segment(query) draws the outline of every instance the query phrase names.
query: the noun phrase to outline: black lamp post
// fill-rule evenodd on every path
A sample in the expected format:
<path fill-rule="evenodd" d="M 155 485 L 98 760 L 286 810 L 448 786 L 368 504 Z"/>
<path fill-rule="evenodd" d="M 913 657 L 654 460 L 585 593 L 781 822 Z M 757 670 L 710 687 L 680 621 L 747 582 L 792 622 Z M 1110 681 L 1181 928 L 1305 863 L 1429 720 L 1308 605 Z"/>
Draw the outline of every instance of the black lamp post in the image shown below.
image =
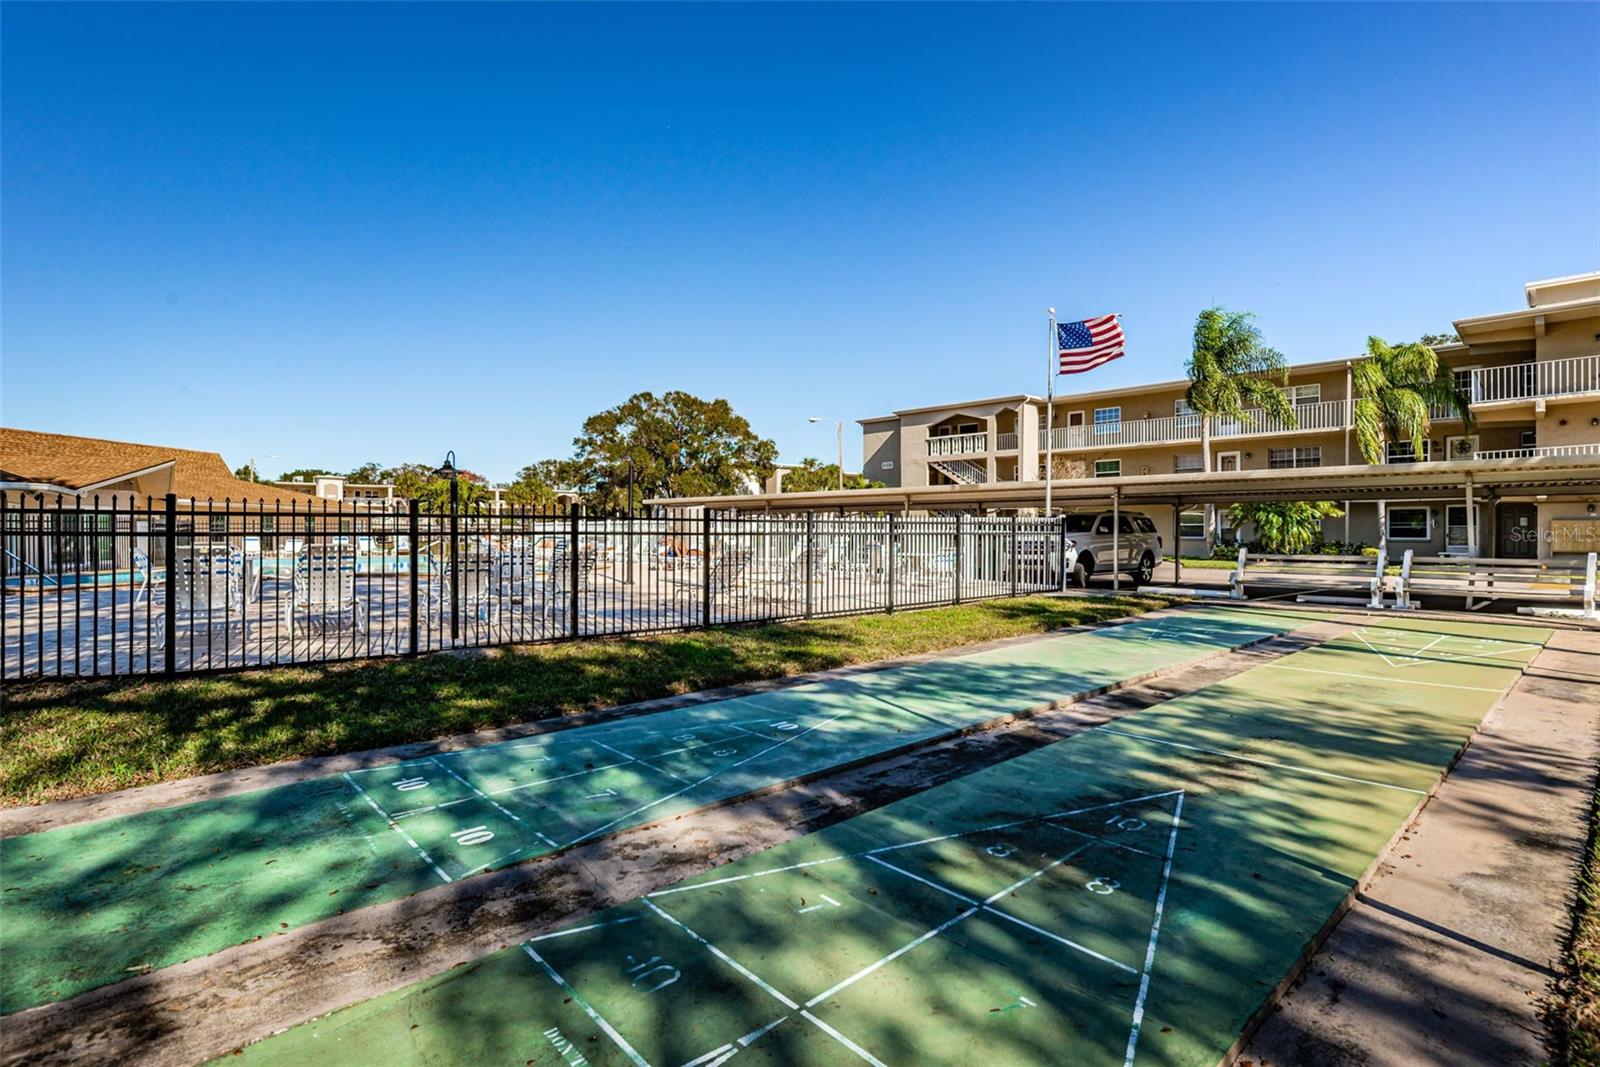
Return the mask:
<path fill-rule="evenodd" d="M 450 485 L 450 511 L 449 520 L 451 584 L 451 637 L 453 642 L 459 638 L 460 601 L 459 562 L 459 487 L 455 453 L 451 449 L 446 455 L 444 463 L 437 473 L 448 478 Z"/>

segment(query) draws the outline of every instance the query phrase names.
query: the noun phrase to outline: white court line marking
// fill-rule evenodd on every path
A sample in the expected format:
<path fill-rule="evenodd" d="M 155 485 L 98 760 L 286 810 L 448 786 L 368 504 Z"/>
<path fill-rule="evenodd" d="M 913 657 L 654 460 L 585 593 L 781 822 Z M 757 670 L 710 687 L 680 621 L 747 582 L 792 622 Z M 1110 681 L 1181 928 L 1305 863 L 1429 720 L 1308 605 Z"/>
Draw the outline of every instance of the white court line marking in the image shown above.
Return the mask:
<path fill-rule="evenodd" d="M 1180 795 L 1175 809 L 1162 876 L 1162 883 L 1157 897 L 1154 920 L 1151 930 L 1139 990 L 1134 1009 L 1132 1026 L 1127 1047 L 1124 1067 L 1129 1067 L 1133 1064 L 1149 987 L 1150 976 L 1154 961 L 1170 876 L 1184 797 Z"/>
<path fill-rule="evenodd" d="M 1102 726 L 1093 728 L 1102 732 L 1156 744 L 1221 756 L 1234 761 L 1248 763 L 1305 774 L 1423 795 L 1428 795 L 1424 790 L 1334 773 L 1303 766 L 1253 758 L 1233 752 L 1159 739 L 1145 735 L 1116 730 Z"/>
<path fill-rule="evenodd" d="M 927 931 L 911 941 L 853 975 L 842 980 L 829 989 L 807 1001 L 806 1008 L 813 1006 L 874 972 L 878 969 L 921 944 L 939 935 L 978 912 L 980 907 L 974 905 L 938 926 Z"/>
<path fill-rule="evenodd" d="M 732 1043 L 730 1042 L 711 1050 L 692 1060 L 686 1062 L 682 1067 L 696 1067 L 713 1060 L 718 1064 L 724 1062 L 726 1055 L 736 1051 Z M 716 1057 L 724 1057 L 719 1059 Z"/>
<path fill-rule="evenodd" d="M 1453 639 L 1481 643 L 1509 644 L 1513 647 L 1491 652 L 1464 651 L 1459 653 L 1443 651 L 1428 659 L 1434 662 L 1453 663 L 1470 663 L 1472 659 L 1490 658 L 1530 651 L 1538 651 L 1542 646 L 1525 643 L 1521 644 L 1494 638 L 1470 638 L 1465 635 L 1443 634 L 1419 648 L 1412 650 L 1390 644 L 1380 639 L 1381 648 L 1369 641 L 1363 628 L 1352 633 L 1390 666 L 1396 669 L 1417 666 L 1425 662 L 1422 655 L 1444 640 Z M 1402 662 L 1392 660 L 1384 649 L 1394 653 Z"/>
<path fill-rule="evenodd" d="M 875 848 L 859 854 L 869 856 L 874 854 L 938 842 L 975 834 L 992 832 L 1030 823 L 1052 820 L 1080 814 L 1175 796 L 1184 792 L 1180 788 L 1126 799 L 1098 804 L 1043 815 L 1029 817 L 958 832 Z M 1084 834 L 1069 827 L 1057 827 L 1109 844 L 1118 844 L 1110 839 Z"/>
<path fill-rule="evenodd" d="M 851 855 L 840 855 L 809 861 L 747 874 L 722 878 L 686 886 L 681 886 L 655 891 L 645 895 L 651 898 L 659 897 L 741 881 L 753 878 L 815 866 L 839 862 L 856 857 Z"/>
<path fill-rule="evenodd" d="M 1110 964 L 1131 974 L 1139 974 L 1137 969 L 1113 958 L 1107 956 L 1074 941 L 1011 915 L 992 906 L 985 905 L 983 910 L 989 913 L 1052 939 L 1066 946 Z"/>
<path fill-rule="evenodd" d="M 792 1016 L 785 1015 L 739 1038 L 736 1043 L 742 1047 L 746 1047 L 785 1021 Z"/>
<path fill-rule="evenodd" d="M 800 1014 L 837 1041 L 875 1067 L 887 1067 L 882 1062 L 830 1025 L 813 1015 L 808 1011 L 802 1010 Z"/>
<path fill-rule="evenodd" d="M 1269 662 L 1261 665 L 1258 669 L 1275 669 L 1353 679 L 1370 683 L 1399 684 L 1491 693 L 1500 693 L 1503 687 L 1482 687 L 1433 682 L 1409 679 L 1400 679 L 1382 675 L 1371 675 L 1353 672 L 1343 672 L 1301 667 Z M 1398 670 L 1405 665 L 1395 665 Z"/>
<path fill-rule="evenodd" d="M 642 758 L 615 748 L 603 742 L 596 740 L 595 744 L 660 774 L 682 781 L 686 780 L 680 775 L 657 766 Z"/>
<path fill-rule="evenodd" d="M 1011 821 L 893 845 L 882 846 L 856 853 L 843 854 L 749 873 L 663 889 L 647 894 L 651 898 L 692 891 L 795 870 L 861 858 L 873 858 L 876 854 L 979 834 L 1101 810 L 1179 795 L 1184 790 L 1169 790 L 1162 792 Z M 1152 853 L 1108 838 L 1087 834 L 1066 826 L 1056 828 L 1103 844 L 1153 857 Z"/>
<path fill-rule="evenodd" d="M 573 935 L 596 929 L 640 921 L 640 916 L 629 916 L 622 918 L 566 929 L 529 938 L 527 943 L 534 943 Z"/>
<path fill-rule="evenodd" d="M 390 818 L 396 821 L 412 816 L 464 803 L 473 798 L 464 797 L 435 804 L 394 813 Z"/>
<path fill-rule="evenodd" d="M 682 922 L 666 912 L 646 898 L 642 903 L 654 912 L 679 928 L 745 977 L 790 1009 L 799 1008 L 798 1004 L 732 958 Z"/>
<path fill-rule="evenodd" d="M 624 763 L 603 765 L 553 777 L 501 788 L 489 792 L 488 796 L 496 796 L 515 791 L 521 790 L 548 783 L 596 773 L 606 770 L 627 765 Z"/>
<path fill-rule="evenodd" d="M 410 837 L 358 783 L 357 784 L 347 771 L 342 776 L 387 824 L 396 833 L 424 860 L 445 883 L 453 882 L 451 877 L 436 863 L 432 859 L 427 852 Z"/>
<path fill-rule="evenodd" d="M 977 905 L 977 901 L 953 889 L 904 869 L 869 854 L 866 858 L 871 862 L 878 864 L 890 870 L 928 886 L 953 897 L 969 905 Z"/>
<path fill-rule="evenodd" d="M 798 909 L 798 914 L 803 914 L 830 906 L 837 908 L 842 907 L 841 903 L 830 896 L 826 894 L 821 894 L 821 901 L 823 902 Z"/>
<path fill-rule="evenodd" d="M 528 944 L 523 944 L 523 949 L 531 958 L 543 968 L 553 981 L 565 991 L 637 1067 L 651 1067 L 647 1060 L 643 1057 L 590 1005 L 586 999 Z"/>
<path fill-rule="evenodd" d="M 572 840 L 569 844 L 576 844 L 602 833 L 614 826 L 634 816 L 677 797 L 700 785 L 796 740 L 837 719 L 851 713 L 848 709 L 816 725 L 775 743 L 747 757 L 711 773 L 684 787 L 632 810 Z"/>
<path fill-rule="evenodd" d="M 471 782 L 440 761 L 434 756 L 432 762 L 469 789 L 478 797 L 487 801 L 499 811 L 516 822 L 521 823 L 522 819 L 488 796 Z"/>

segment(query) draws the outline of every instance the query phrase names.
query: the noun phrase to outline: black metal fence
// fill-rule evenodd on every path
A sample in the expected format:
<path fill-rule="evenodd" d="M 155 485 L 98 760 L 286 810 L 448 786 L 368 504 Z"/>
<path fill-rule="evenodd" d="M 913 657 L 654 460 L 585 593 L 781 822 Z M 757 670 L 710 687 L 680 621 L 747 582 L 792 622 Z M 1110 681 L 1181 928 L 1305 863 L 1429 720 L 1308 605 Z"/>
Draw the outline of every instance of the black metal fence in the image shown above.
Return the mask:
<path fill-rule="evenodd" d="M 425 512 L 414 501 L 385 506 L 115 499 L 48 503 L 0 495 L 3 679 L 174 674 L 424 653 L 436 650 L 682 630 L 718 625 L 883 612 L 1058 589 L 1066 534 L 1060 519 L 669 512 L 647 517 L 605 517 L 516 509 Z"/>

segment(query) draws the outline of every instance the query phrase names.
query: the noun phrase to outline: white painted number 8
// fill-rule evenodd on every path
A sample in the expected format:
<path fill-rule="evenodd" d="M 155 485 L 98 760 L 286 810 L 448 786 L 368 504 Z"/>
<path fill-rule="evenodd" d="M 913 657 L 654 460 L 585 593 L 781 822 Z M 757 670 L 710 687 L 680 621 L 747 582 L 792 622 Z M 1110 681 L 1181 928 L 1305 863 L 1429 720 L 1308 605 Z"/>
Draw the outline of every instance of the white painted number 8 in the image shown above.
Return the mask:
<path fill-rule="evenodd" d="M 1121 886 L 1119 881 L 1101 877 L 1097 877 L 1086 884 L 1085 888 L 1094 893 L 1101 895 L 1110 895 Z"/>

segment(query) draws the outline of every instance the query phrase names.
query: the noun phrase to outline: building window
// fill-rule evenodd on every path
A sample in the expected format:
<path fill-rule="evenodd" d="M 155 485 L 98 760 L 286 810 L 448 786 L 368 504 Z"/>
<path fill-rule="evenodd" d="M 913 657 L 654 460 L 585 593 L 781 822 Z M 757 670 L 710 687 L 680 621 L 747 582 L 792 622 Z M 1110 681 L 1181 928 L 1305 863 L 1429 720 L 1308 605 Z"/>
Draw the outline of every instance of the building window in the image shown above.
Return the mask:
<path fill-rule="evenodd" d="M 1111 433 L 1116 432 L 1120 429 L 1121 415 L 1120 405 L 1115 407 L 1095 408 L 1093 414 L 1094 429 L 1096 433 Z"/>
<path fill-rule="evenodd" d="M 1387 443 L 1387 463 L 1405 463 L 1417 461 L 1412 442 L 1408 441 L 1401 442 L 1393 441 Z M 1423 444 L 1422 461 L 1429 461 L 1432 457 L 1432 440 L 1424 439 Z"/>
<path fill-rule="evenodd" d="M 1096 460 L 1094 466 L 1094 477 L 1118 477 L 1121 473 L 1120 459 L 1107 459 L 1105 460 Z"/>
<path fill-rule="evenodd" d="M 1321 463 L 1321 446 L 1308 446 L 1304 447 L 1268 448 L 1268 469 L 1280 469 L 1302 467 L 1319 467 Z"/>
<path fill-rule="evenodd" d="M 1286 399 L 1294 406 L 1299 406 L 1319 403 L 1321 399 L 1320 392 L 1320 384 L 1286 386 L 1282 391 Z"/>
<path fill-rule="evenodd" d="M 1465 550 L 1469 548 L 1467 509 L 1465 505 L 1448 505 L 1445 510 L 1445 546 L 1447 551 L 1451 549 Z"/>
<path fill-rule="evenodd" d="M 213 534 L 226 534 L 228 531 L 228 516 L 225 514 L 213 514 L 208 517 L 208 531 Z"/>
<path fill-rule="evenodd" d="M 1204 539 L 1204 512 L 1182 512 L 1179 517 L 1178 524 L 1178 537 L 1186 539 Z"/>
<path fill-rule="evenodd" d="M 1174 416 L 1180 418 L 1191 417 L 1196 417 L 1197 414 L 1186 399 L 1180 398 L 1174 401 Z"/>
<path fill-rule="evenodd" d="M 1431 527 L 1430 510 L 1425 507 L 1389 507 L 1387 514 L 1387 535 L 1389 539 L 1401 541 L 1428 541 L 1431 537 Z"/>
<path fill-rule="evenodd" d="M 1190 473 L 1203 471 L 1203 458 L 1198 454 L 1190 454 L 1188 455 L 1175 455 L 1173 461 L 1173 473 Z"/>
<path fill-rule="evenodd" d="M 1537 447 L 1536 444 L 1537 435 L 1535 430 L 1521 430 L 1519 438 L 1519 447 L 1526 448 L 1532 448 Z"/>

